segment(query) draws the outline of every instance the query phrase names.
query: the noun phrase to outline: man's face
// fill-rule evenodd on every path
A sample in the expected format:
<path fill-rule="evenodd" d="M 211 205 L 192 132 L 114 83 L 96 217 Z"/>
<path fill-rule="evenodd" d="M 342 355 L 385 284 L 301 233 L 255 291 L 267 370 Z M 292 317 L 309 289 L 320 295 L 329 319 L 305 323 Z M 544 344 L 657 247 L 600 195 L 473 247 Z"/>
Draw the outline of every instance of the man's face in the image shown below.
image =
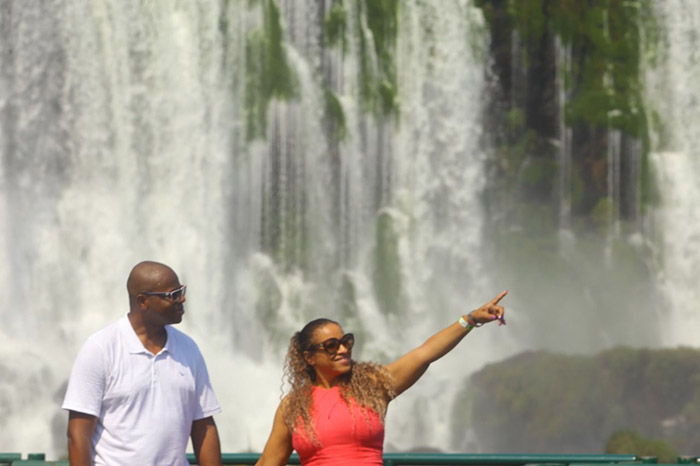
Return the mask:
<path fill-rule="evenodd" d="M 146 315 L 152 324 L 163 325 L 175 324 L 182 321 L 182 317 L 184 313 L 185 289 L 180 283 L 177 275 L 173 272 L 165 270 L 159 279 L 152 284 L 150 289 L 145 291 L 143 294 L 147 295 L 145 303 L 148 311 Z"/>

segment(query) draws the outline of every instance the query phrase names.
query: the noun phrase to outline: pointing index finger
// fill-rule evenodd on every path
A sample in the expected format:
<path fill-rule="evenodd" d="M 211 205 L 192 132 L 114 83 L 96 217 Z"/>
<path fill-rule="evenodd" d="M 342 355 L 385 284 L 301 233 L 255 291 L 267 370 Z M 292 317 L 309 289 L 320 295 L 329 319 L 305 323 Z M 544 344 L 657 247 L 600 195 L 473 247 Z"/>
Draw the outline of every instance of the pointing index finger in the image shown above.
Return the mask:
<path fill-rule="evenodd" d="M 491 304 L 498 304 L 501 299 L 507 295 L 508 291 L 506 290 L 504 290 L 495 298 L 491 301 Z"/>

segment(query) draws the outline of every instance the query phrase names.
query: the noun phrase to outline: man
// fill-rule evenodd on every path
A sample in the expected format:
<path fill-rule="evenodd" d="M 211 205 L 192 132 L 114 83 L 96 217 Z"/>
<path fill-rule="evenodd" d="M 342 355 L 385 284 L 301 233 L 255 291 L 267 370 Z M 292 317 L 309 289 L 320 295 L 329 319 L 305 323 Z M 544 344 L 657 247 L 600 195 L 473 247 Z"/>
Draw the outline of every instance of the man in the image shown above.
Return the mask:
<path fill-rule="evenodd" d="M 92 335 L 86 342 L 76 358 L 62 408 L 69 410 L 68 433 L 68 447 L 71 466 L 93 465 L 128 466 L 187 466 L 186 447 L 190 436 L 200 466 L 221 465 L 221 454 L 218 432 L 212 416 L 222 411 L 212 389 L 204 360 L 194 340 L 170 326 L 180 322 L 184 313 L 185 287 L 171 268 L 163 264 L 147 261 L 136 264 L 126 281 L 131 310 L 122 319 Z"/>

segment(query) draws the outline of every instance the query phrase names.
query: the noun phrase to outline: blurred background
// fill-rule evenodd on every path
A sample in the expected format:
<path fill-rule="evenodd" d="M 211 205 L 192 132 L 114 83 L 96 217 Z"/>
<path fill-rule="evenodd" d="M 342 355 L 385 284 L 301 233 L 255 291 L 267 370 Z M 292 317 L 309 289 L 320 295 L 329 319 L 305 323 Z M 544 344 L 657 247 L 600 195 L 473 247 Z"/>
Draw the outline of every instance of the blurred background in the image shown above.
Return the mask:
<path fill-rule="evenodd" d="M 0 0 L 0 420 L 0 451 L 44 451 L 51 458 L 64 456 L 67 414 L 59 409 L 74 357 L 87 336 L 128 312 L 125 279 L 135 263 L 148 259 L 169 263 L 188 286 L 187 312 L 180 327 L 200 344 L 224 412 L 216 418 L 225 452 L 262 450 L 281 392 L 282 361 L 290 335 L 319 315 L 337 319 L 358 338 L 354 358 L 387 363 L 506 288 L 507 326 L 478 329 L 389 408 L 386 451 L 427 450 L 479 452 L 601 452 L 611 435 L 621 430 L 669 442 L 682 453 L 700 454 L 700 355 L 697 344 L 700 259 L 699 160 L 700 3 L 689 0 L 338 0 L 80 1 Z"/>

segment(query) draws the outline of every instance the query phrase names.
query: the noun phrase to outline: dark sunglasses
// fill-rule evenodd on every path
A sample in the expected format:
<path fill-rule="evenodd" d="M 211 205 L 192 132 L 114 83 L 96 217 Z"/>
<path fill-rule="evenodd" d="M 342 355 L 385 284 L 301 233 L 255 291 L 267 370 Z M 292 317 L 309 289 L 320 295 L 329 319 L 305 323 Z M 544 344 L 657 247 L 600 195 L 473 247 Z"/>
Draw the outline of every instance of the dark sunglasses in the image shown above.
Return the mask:
<path fill-rule="evenodd" d="M 158 296 L 166 299 L 173 302 L 181 301 L 185 298 L 186 290 L 186 285 L 182 285 L 182 286 L 176 289 L 169 292 L 143 292 L 142 294 L 149 296 Z"/>
<path fill-rule="evenodd" d="M 320 343 L 313 345 L 309 348 L 309 351 L 316 351 L 322 348 L 327 354 L 332 355 L 336 354 L 339 349 L 341 344 L 349 350 L 351 350 L 354 345 L 354 335 L 351 333 L 347 333 L 341 339 L 335 338 L 330 338 Z"/>

